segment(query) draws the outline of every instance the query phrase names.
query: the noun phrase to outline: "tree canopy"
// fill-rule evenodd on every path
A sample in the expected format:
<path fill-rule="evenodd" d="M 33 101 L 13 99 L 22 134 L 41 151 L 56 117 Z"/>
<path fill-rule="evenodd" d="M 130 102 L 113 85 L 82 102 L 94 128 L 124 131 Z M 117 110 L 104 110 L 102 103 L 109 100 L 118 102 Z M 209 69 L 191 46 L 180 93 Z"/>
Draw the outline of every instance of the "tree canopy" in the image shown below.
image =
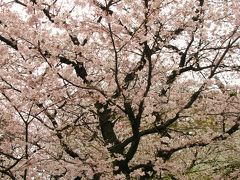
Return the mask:
<path fill-rule="evenodd" d="M 0 177 L 6 179 L 128 179 L 185 179 L 200 176 L 237 178 L 239 174 L 240 160 L 236 158 L 240 151 L 239 137 L 240 107 L 239 93 L 240 89 L 240 51 L 239 47 L 240 37 L 240 2 L 228 0 L 110 0 L 0 0 Z"/>

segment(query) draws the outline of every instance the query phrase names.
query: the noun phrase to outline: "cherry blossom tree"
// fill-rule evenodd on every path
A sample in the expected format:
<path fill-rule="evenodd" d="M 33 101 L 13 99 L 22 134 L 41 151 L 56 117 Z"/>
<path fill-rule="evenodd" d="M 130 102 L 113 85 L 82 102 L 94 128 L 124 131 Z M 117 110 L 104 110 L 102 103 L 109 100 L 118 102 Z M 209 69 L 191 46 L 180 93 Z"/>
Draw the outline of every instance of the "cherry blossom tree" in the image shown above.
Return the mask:
<path fill-rule="evenodd" d="M 240 22 L 239 1 L 223 0 L 94 0 L 86 1 L 82 0 L 0 0 L 0 7 L 0 168 L 0 176 L 4 179 L 131 179 L 159 179 L 163 178 L 180 179 L 197 176 L 223 176 L 235 178 L 239 176 L 240 160 L 236 158 L 240 150 L 239 139 L 240 108 L 239 91 L 240 69 L 239 30 Z"/>

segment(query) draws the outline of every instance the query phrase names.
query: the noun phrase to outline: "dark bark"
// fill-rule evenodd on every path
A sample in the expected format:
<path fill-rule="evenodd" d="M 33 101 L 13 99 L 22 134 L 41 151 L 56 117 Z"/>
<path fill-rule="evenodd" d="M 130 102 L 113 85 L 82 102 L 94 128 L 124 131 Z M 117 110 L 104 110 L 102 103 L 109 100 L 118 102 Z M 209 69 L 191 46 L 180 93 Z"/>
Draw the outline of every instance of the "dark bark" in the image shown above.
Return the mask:
<path fill-rule="evenodd" d="M 83 64 L 83 62 L 74 62 L 63 56 L 59 56 L 60 62 L 68 65 L 72 65 L 74 68 L 77 76 L 81 78 L 84 82 L 85 83 L 89 83 L 89 81 L 87 79 L 87 72 Z"/>
<path fill-rule="evenodd" d="M 7 45 L 12 47 L 13 49 L 18 50 L 17 41 L 12 38 L 6 39 L 8 38 L 6 38 L 1 35 L 0 36 L 0 41 L 1 41 L 7 44 Z"/>
<path fill-rule="evenodd" d="M 74 43 L 72 44 L 79 46 L 80 44 L 79 40 L 78 40 L 77 36 L 69 34 L 70 37 L 72 42 Z"/>

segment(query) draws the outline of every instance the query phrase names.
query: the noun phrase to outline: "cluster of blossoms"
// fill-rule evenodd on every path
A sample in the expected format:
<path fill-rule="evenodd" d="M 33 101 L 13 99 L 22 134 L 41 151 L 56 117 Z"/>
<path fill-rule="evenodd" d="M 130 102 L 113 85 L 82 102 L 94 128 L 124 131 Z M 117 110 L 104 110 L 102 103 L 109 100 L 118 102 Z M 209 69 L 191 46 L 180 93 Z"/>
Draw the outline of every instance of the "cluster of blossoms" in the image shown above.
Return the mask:
<path fill-rule="evenodd" d="M 239 1 L 185 0 L 104 0 L 71 0 L 0 0 L 0 161 L 0 178 L 7 179 L 109 179 L 184 179 L 189 178 L 223 176 L 234 178 L 239 176 L 240 159 L 236 158 L 240 150 L 240 145 L 236 140 L 239 136 L 240 112 L 239 86 L 240 76 L 240 53 L 239 49 L 240 35 L 240 24 Z"/>

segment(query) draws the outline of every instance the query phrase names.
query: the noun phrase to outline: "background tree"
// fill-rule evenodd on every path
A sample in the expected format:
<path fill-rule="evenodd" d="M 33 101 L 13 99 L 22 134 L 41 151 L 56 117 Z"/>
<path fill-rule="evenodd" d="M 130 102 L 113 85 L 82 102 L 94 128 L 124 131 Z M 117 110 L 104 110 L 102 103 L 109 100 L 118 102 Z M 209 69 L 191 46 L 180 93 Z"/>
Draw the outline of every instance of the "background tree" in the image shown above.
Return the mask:
<path fill-rule="evenodd" d="M 186 1 L 156 0 L 107 0 L 103 1 L 91 0 L 60 1 L 54 0 L 1 0 L 0 5 L 0 49 L 1 55 L 0 68 L 0 172 L 1 178 L 18 179 L 40 178 L 55 179 L 127 179 L 134 178 L 141 179 L 182 178 L 215 175 L 237 177 L 239 173 L 239 161 L 231 162 L 228 158 L 236 158 L 239 153 L 239 145 L 237 141 L 240 120 L 239 81 L 240 70 L 239 49 L 239 32 L 240 18 L 238 1 L 226 1 L 196 0 Z M 216 152 L 222 156 L 216 157 Z"/>

